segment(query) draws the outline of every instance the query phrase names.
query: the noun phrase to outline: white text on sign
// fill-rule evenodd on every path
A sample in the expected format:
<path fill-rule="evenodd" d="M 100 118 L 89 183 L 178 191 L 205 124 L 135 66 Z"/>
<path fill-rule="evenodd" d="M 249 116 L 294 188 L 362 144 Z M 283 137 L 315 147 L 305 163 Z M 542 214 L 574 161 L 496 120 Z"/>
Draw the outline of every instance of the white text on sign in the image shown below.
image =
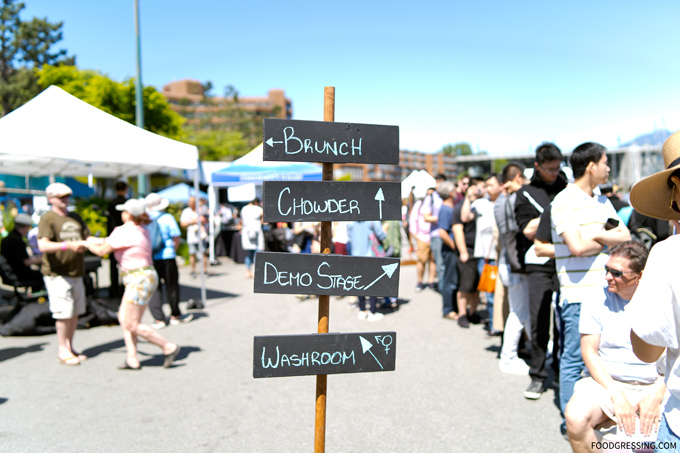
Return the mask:
<path fill-rule="evenodd" d="M 313 144 L 311 139 L 302 139 L 295 136 L 295 132 L 293 126 L 288 126 L 283 129 L 284 140 L 283 141 L 285 154 L 297 154 L 301 152 L 315 154 L 329 154 L 345 156 L 362 156 L 362 137 L 355 142 L 352 138 L 349 142 L 341 141 L 314 141 Z M 266 142 L 270 147 L 277 143 L 281 143 L 281 141 L 275 141 L 271 138 Z"/>

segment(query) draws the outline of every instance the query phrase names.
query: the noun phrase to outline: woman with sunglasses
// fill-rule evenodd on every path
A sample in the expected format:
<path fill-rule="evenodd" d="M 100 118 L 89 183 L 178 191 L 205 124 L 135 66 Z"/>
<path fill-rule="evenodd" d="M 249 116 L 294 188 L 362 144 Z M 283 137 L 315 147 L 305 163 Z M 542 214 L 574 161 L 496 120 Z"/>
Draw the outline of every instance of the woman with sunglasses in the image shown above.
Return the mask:
<path fill-rule="evenodd" d="M 581 351 L 588 375 L 576 383 L 573 395 L 567 406 L 565 415 L 569 440 L 575 452 L 592 451 L 596 438 L 595 427 L 611 419 L 619 426 L 617 440 L 631 440 L 629 436 L 638 434 L 634 441 L 652 441 L 658 428 L 662 402 L 667 389 L 654 364 L 645 363 L 636 357 L 632 349 L 630 337 L 631 320 L 625 310 L 637 288 L 648 256 L 647 248 L 641 242 L 627 241 L 614 247 L 605 266 L 607 284 L 598 298 L 582 305 L 579 326 L 581 336 Z M 639 418 L 639 426 L 635 425 Z"/>
<path fill-rule="evenodd" d="M 130 199 L 115 208 L 122 213 L 123 225 L 115 228 L 109 237 L 102 241 L 91 239 L 87 242 L 90 252 L 100 256 L 113 253 L 121 267 L 121 276 L 125 288 L 118 315 L 127 351 L 126 360 L 118 368 L 122 370 L 140 370 L 141 366 L 137 356 L 137 341 L 139 337 L 161 348 L 164 355 L 164 367 L 169 368 L 179 353 L 180 347 L 166 340 L 154 329 L 148 325 L 141 323 L 141 319 L 158 284 L 158 276 L 153 266 L 151 253 L 152 247 L 149 233 L 143 226 L 151 222 L 146 212 L 146 200 Z"/>
<path fill-rule="evenodd" d="M 665 405 L 657 439 L 657 448 L 662 442 L 668 451 L 680 451 L 680 281 L 677 270 L 677 260 L 680 253 L 680 236 L 676 235 L 654 245 L 651 250 L 645 272 L 635 296 L 631 302 L 628 312 L 632 320 L 631 340 L 636 355 L 645 362 L 653 362 L 659 359 L 666 349 L 666 355 L 664 363 L 666 384 L 670 393 L 670 398 Z M 676 132 L 665 141 L 662 151 L 665 169 L 639 181 L 631 190 L 630 201 L 636 211 L 653 218 L 673 221 L 677 231 L 680 215 L 680 133 Z"/>

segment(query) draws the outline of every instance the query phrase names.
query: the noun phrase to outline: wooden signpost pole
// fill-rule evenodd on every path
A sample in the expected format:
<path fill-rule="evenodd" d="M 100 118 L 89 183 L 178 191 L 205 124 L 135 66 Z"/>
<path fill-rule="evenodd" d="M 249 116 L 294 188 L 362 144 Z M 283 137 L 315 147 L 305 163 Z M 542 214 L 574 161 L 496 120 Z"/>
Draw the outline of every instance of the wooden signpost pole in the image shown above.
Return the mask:
<path fill-rule="evenodd" d="M 315 438 L 315 453 L 321 453 L 325 451 L 326 406 L 327 379 L 327 375 L 317 375 L 316 386 Z M 319 295 L 318 318 L 318 333 L 329 333 L 329 304 L 330 296 L 326 295 Z M 334 122 L 335 87 L 324 87 L 324 121 Z M 323 254 L 330 254 L 331 250 L 332 232 L 332 221 L 321 222 L 320 241 L 320 247 Z M 322 176 L 322 181 L 333 181 L 333 163 L 323 163 Z"/>

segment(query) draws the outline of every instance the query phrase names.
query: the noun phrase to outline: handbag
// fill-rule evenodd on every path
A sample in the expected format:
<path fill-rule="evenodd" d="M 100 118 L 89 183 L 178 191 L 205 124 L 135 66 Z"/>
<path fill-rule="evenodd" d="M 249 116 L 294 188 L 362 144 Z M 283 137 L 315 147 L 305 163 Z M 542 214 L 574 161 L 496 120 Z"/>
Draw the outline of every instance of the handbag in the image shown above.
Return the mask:
<path fill-rule="evenodd" d="M 498 272 L 498 266 L 490 264 L 488 256 L 490 255 L 493 244 L 493 237 L 490 245 L 489 251 L 485 260 L 483 269 L 478 282 L 477 290 L 489 293 L 493 293 L 495 289 Z"/>

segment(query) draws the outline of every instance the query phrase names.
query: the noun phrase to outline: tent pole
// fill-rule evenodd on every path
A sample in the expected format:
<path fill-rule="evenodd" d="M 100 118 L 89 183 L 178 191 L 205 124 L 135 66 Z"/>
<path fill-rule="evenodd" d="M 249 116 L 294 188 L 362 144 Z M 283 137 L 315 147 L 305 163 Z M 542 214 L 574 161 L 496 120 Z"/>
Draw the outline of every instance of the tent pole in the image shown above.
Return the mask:
<path fill-rule="evenodd" d="M 216 196 L 216 189 L 211 182 L 208 188 L 209 223 L 209 263 L 213 263 L 216 261 L 215 250 L 214 243 L 215 245 L 215 218 Z"/>
<path fill-rule="evenodd" d="M 204 245 L 202 240 L 200 240 L 200 225 L 199 228 L 199 240 L 198 244 L 199 254 L 199 272 L 201 276 L 201 304 L 204 308 L 206 304 L 205 272 L 203 272 L 204 268 L 205 252 Z M 196 170 L 194 173 L 194 192 L 196 196 L 196 206 L 198 209 L 200 196 L 199 187 L 199 174 L 201 166 L 200 165 L 200 160 L 198 160 Z"/>

